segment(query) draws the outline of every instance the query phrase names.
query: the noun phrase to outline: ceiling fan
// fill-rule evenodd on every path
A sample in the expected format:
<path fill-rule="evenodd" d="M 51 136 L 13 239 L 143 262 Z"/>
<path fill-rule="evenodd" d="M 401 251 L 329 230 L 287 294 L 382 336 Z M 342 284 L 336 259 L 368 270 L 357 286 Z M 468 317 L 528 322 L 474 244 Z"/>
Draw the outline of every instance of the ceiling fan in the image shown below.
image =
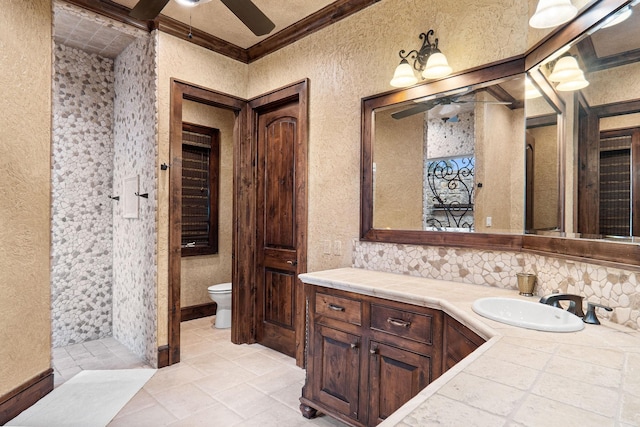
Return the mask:
<path fill-rule="evenodd" d="M 508 105 L 512 102 L 492 101 L 478 101 L 474 99 L 464 99 L 460 96 L 456 97 L 448 96 L 444 97 L 417 103 L 418 104 L 401 111 L 392 114 L 391 117 L 397 120 L 412 116 L 413 115 L 429 111 L 438 106 L 445 106 L 472 103 L 480 103 L 491 104 Z M 451 121 L 458 121 L 456 120 L 448 120 Z M 469 94 L 465 94 L 467 97 Z"/>
<path fill-rule="evenodd" d="M 265 35 L 271 32 L 275 28 L 275 24 L 250 0 L 219 0 L 229 9 L 257 36 Z M 170 0 L 140 0 L 130 12 L 131 17 L 142 20 L 152 20 L 157 17 Z M 194 5 L 202 4 L 212 0 L 184 0 L 182 1 Z"/>

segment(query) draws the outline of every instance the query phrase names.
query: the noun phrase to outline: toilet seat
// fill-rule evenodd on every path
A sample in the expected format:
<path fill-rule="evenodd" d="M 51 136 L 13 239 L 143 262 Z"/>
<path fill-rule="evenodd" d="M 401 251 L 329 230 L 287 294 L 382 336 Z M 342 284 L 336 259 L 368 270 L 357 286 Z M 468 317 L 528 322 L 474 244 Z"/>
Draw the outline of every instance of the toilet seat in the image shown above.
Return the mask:
<path fill-rule="evenodd" d="M 224 283 L 210 286 L 208 288 L 208 292 L 213 294 L 218 293 L 227 293 L 232 291 L 232 285 L 229 281 L 228 283 Z"/>

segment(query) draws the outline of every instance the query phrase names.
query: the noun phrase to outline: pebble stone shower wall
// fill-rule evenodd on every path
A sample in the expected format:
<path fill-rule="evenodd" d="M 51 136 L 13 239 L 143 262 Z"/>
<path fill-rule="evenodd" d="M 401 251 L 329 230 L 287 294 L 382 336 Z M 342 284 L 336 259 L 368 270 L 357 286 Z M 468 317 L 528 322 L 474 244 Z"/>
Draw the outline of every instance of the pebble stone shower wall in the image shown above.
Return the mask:
<path fill-rule="evenodd" d="M 52 179 L 52 247 L 51 251 L 52 317 L 52 345 L 58 347 L 111 336 L 112 331 L 112 203 L 110 199 L 112 183 L 113 141 L 112 135 L 113 117 L 113 60 L 61 45 L 56 45 L 54 51 Z"/>
<path fill-rule="evenodd" d="M 138 38 L 115 59 L 115 113 L 114 136 L 115 144 L 113 190 L 120 198 L 113 211 L 114 233 L 113 243 L 114 247 L 113 262 L 114 273 L 113 310 L 113 336 L 119 341 L 153 366 L 157 366 L 156 314 L 156 294 L 157 260 L 156 252 L 157 220 L 157 106 L 156 38 L 154 34 Z M 137 198 L 139 203 L 138 218 L 123 218 L 123 178 L 139 176 L 139 194 L 148 193 L 148 198 Z"/>
<path fill-rule="evenodd" d="M 619 268 L 607 267 L 593 264 L 522 252 L 494 251 L 457 248 L 365 242 L 354 240 L 354 246 L 352 263 L 353 267 L 458 282 L 517 290 L 516 273 L 520 272 L 535 273 L 537 277 L 536 294 L 540 296 L 556 291 L 582 295 L 586 300 L 610 306 L 615 310 L 611 313 L 598 309 L 598 316 L 635 329 L 640 329 L 640 273 Z"/>

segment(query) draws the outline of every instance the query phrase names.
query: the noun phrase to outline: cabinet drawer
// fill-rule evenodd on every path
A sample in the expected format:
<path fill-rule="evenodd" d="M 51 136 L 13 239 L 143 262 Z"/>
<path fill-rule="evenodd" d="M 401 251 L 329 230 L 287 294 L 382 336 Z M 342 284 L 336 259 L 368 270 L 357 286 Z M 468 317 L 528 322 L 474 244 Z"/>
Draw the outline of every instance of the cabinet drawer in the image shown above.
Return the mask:
<path fill-rule="evenodd" d="M 371 328 L 429 345 L 433 344 L 432 316 L 428 315 L 380 305 L 371 304 Z"/>
<path fill-rule="evenodd" d="M 356 325 L 361 325 L 361 302 L 356 300 L 326 294 L 318 292 L 316 295 L 316 305 L 315 309 L 316 313 L 328 317 Z"/>

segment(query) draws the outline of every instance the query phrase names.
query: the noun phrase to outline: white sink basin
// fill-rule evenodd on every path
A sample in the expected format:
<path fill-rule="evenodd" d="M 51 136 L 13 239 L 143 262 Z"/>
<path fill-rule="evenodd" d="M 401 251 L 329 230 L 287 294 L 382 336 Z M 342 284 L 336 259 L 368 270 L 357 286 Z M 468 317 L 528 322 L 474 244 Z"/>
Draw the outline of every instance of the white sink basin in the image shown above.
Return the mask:
<path fill-rule="evenodd" d="M 562 309 L 537 302 L 531 302 L 512 298 L 490 297 L 476 300 L 472 305 L 473 311 L 480 315 L 496 321 L 515 326 L 542 331 L 559 332 L 570 332 L 582 330 L 584 326 L 583 320 L 579 317 Z"/>

